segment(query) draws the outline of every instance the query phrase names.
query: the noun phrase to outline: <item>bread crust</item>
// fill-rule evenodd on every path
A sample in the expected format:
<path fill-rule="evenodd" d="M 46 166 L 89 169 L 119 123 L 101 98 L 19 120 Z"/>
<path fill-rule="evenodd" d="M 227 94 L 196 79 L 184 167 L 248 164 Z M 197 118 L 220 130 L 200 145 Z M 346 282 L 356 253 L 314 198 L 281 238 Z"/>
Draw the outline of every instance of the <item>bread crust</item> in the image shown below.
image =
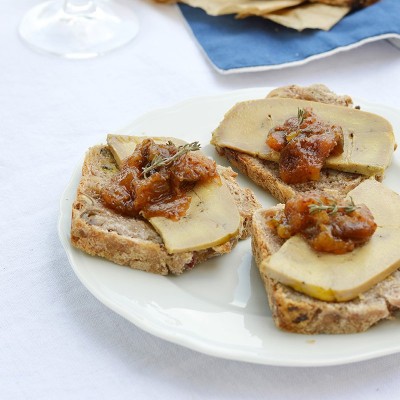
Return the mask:
<path fill-rule="evenodd" d="M 295 195 L 312 190 L 327 191 L 334 192 L 338 195 L 344 196 L 351 190 L 360 184 L 364 180 L 368 178 L 358 174 L 337 171 L 330 169 L 322 169 L 319 181 L 313 181 L 297 184 L 288 184 L 280 179 L 279 174 L 278 164 L 274 162 L 260 159 L 250 155 L 226 148 L 216 147 L 217 152 L 221 155 L 226 157 L 231 165 L 247 176 L 258 185 L 272 194 L 279 202 L 283 203 Z"/>
<path fill-rule="evenodd" d="M 277 88 L 271 91 L 267 96 L 267 98 L 291 98 L 324 103 L 347 107 L 353 107 L 353 101 L 351 97 L 347 95 L 338 95 L 330 90 L 328 87 L 322 84 L 314 84 L 306 87 L 304 87 L 297 85 L 290 85 Z"/>
<path fill-rule="evenodd" d="M 286 331 L 304 334 L 339 334 L 363 332 L 380 321 L 393 318 L 395 314 L 400 308 L 400 269 L 357 298 L 346 302 L 327 302 L 315 299 L 294 290 L 270 278 L 261 267 L 262 261 L 269 257 L 279 249 L 284 241 L 276 235 L 274 231 L 265 223 L 267 217 L 275 214 L 284 205 L 279 205 L 267 210 L 259 210 L 254 213 L 253 222 L 252 251 L 266 291 L 273 319 L 277 327 Z"/>
<path fill-rule="evenodd" d="M 271 161 L 263 160 L 257 157 L 224 147 L 216 146 L 216 150 L 221 156 L 225 156 L 232 165 L 241 172 L 246 175 L 258 185 L 269 192 L 280 202 L 284 203 L 294 195 L 306 192 L 311 190 L 335 192 L 334 194 L 340 196 L 344 196 L 363 181 L 369 177 L 354 173 L 344 172 L 326 168 L 322 168 L 319 180 L 296 184 L 288 184 L 281 180 L 279 176 L 279 168 L 277 163 Z M 268 93 L 267 98 L 290 98 L 325 103 L 345 107 L 353 107 L 353 101 L 349 95 L 338 95 L 322 84 L 315 84 L 305 87 L 295 85 L 291 85 L 277 88 Z M 384 176 L 373 176 L 376 180 L 381 181 Z"/>
<path fill-rule="evenodd" d="M 252 213 L 261 206 L 249 189 L 241 189 L 236 182 L 236 173 L 230 168 L 219 168 L 219 173 L 233 196 L 240 212 L 241 224 L 238 236 L 221 245 L 200 251 L 186 252 L 175 254 L 168 254 L 159 235 L 145 219 L 126 217 L 118 214 L 104 206 L 100 197 L 100 192 L 118 170 L 115 162 L 107 146 L 100 145 L 91 148 L 87 153 L 82 168 L 82 176 L 77 191 L 77 195 L 72 208 L 71 237 L 71 244 L 91 255 L 103 257 L 118 264 L 145 271 L 163 275 L 171 274 L 179 274 L 212 257 L 230 252 L 239 239 L 247 238 L 251 234 Z"/>

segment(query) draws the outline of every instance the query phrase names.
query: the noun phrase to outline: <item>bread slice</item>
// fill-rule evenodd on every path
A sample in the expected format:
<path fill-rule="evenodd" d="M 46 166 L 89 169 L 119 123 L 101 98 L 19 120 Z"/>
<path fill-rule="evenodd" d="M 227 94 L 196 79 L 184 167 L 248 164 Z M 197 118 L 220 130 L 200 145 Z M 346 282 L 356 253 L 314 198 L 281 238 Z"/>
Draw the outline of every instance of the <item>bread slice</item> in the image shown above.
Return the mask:
<path fill-rule="evenodd" d="M 216 146 L 217 152 L 222 156 L 226 157 L 230 164 L 242 173 L 246 175 L 258 185 L 269 192 L 280 202 L 284 203 L 290 198 L 297 194 L 303 193 L 312 190 L 323 190 L 335 191 L 337 195 L 344 196 L 368 177 L 359 174 L 343 172 L 325 168 L 321 169 L 320 181 L 313 181 L 297 184 L 286 184 L 279 176 L 278 164 L 274 162 L 263 160 L 257 157 L 235 150 L 224 147 Z M 337 95 L 324 85 L 320 84 L 316 84 L 307 87 L 303 87 L 296 85 L 292 85 L 278 88 L 270 92 L 267 97 L 270 98 L 291 98 L 303 100 L 314 101 L 346 107 L 353 107 L 353 102 L 350 96 L 344 95 Z M 374 177 L 379 181 L 383 180 L 381 176 Z"/>
<path fill-rule="evenodd" d="M 289 98 L 312 101 L 341 106 L 348 107 L 353 107 L 353 101 L 351 97 L 347 95 L 338 95 L 332 91 L 326 86 L 322 84 L 315 84 L 305 87 L 304 87 L 295 84 L 291 85 L 280 87 L 273 90 L 267 95 L 267 98 Z"/>
<path fill-rule="evenodd" d="M 382 320 L 393 318 L 396 311 L 400 310 L 400 269 L 354 300 L 343 302 L 327 302 L 315 299 L 294 290 L 270 278 L 261 267 L 261 261 L 278 251 L 284 242 L 266 223 L 266 218 L 274 215 L 283 205 L 281 204 L 267 210 L 259 210 L 254 213 L 253 222 L 252 250 L 265 287 L 273 319 L 277 327 L 287 331 L 304 334 L 337 334 L 362 332 Z"/>
<path fill-rule="evenodd" d="M 217 152 L 221 155 L 226 157 L 230 164 L 242 173 L 246 175 L 259 186 L 268 191 L 280 202 L 284 203 L 290 198 L 297 194 L 304 193 L 311 190 L 315 190 L 324 191 L 324 190 L 335 191 L 337 195 L 344 196 L 368 177 L 359 174 L 342 172 L 325 168 L 321 170 L 320 181 L 312 181 L 296 184 L 286 184 L 279 176 L 279 168 L 277 163 L 265 160 L 240 152 L 226 148 L 216 147 Z"/>
<path fill-rule="evenodd" d="M 241 224 L 238 236 L 225 243 L 205 250 L 172 254 L 168 254 L 161 238 L 151 225 L 145 219 L 128 217 L 118 214 L 104 206 L 101 201 L 100 192 L 114 174 L 118 173 L 118 168 L 108 146 L 101 145 L 90 148 L 87 153 L 82 168 L 82 175 L 72 209 L 71 244 L 91 255 L 103 257 L 118 264 L 141 270 L 163 275 L 171 274 L 179 274 L 212 257 L 230 252 L 239 239 L 247 238 L 251 234 L 252 213 L 261 206 L 249 189 L 243 189 L 238 186 L 235 178 L 237 174 L 230 168 L 219 167 L 218 171 L 234 198 L 241 217 Z"/>

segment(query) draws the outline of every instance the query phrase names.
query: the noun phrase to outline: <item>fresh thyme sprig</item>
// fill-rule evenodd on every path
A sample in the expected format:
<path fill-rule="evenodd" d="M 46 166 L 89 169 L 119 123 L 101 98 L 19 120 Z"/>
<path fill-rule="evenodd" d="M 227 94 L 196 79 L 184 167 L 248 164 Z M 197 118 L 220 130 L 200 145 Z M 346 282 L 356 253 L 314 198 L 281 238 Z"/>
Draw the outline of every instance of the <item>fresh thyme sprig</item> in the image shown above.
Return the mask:
<path fill-rule="evenodd" d="M 298 122 L 298 126 L 300 127 L 303 122 L 305 118 L 305 110 L 302 108 L 298 108 L 298 116 L 297 114 Z"/>
<path fill-rule="evenodd" d="M 289 142 L 293 139 L 297 137 L 301 132 L 301 125 L 303 122 L 305 118 L 305 110 L 302 108 L 298 108 L 298 112 L 297 119 L 298 119 L 297 124 L 297 130 L 294 130 L 286 134 L 286 138 L 287 142 Z"/>
<path fill-rule="evenodd" d="M 342 206 L 338 206 L 337 204 L 325 205 L 320 202 L 317 204 L 312 204 L 308 206 L 309 210 L 309 213 L 312 214 L 316 213 L 320 211 L 326 211 L 329 213 L 328 214 L 332 215 L 336 214 L 339 210 L 343 210 L 346 213 L 350 213 L 356 210 L 357 207 L 354 202 L 351 196 L 350 198 L 350 203 L 346 205 Z"/>
<path fill-rule="evenodd" d="M 155 156 L 143 169 L 142 172 L 144 177 L 147 178 L 149 173 L 154 170 L 160 167 L 169 165 L 175 160 L 179 158 L 185 154 L 191 151 L 195 151 L 200 150 L 201 146 L 199 142 L 194 142 L 177 147 L 177 152 L 173 156 L 169 157 L 164 157 L 160 155 Z M 172 141 L 168 141 L 166 145 L 173 145 Z"/>

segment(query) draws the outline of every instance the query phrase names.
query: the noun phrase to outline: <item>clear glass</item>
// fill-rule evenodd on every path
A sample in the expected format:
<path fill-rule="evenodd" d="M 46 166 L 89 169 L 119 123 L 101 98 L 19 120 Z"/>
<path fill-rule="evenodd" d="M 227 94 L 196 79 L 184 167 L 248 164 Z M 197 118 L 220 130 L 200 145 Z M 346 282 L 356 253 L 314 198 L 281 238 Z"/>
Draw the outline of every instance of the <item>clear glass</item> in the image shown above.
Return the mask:
<path fill-rule="evenodd" d="M 127 44 L 137 35 L 139 28 L 138 19 L 129 4 L 110 0 L 51 0 L 37 5 L 24 16 L 19 28 L 19 33 L 22 39 L 34 49 L 70 59 L 82 59 L 96 57 Z"/>

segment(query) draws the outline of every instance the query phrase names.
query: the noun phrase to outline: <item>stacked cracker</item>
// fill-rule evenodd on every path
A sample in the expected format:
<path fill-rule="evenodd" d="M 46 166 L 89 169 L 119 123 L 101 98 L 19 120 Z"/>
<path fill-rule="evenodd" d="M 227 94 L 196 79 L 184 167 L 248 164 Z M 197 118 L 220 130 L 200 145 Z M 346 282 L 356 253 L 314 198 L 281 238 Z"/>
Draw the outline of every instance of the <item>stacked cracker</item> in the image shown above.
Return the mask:
<path fill-rule="evenodd" d="M 201 8 L 210 15 L 214 16 L 230 14 L 235 14 L 237 18 L 243 18 L 251 16 L 259 16 L 273 21 L 281 25 L 301 31 L 308 28 L 313 29 L 329 30 L 347 14 L 353 9 L 371 5 L 380 0 L 156 0 L 157 2 L 168 3 L 179 1 L 188 5 Z"/>

